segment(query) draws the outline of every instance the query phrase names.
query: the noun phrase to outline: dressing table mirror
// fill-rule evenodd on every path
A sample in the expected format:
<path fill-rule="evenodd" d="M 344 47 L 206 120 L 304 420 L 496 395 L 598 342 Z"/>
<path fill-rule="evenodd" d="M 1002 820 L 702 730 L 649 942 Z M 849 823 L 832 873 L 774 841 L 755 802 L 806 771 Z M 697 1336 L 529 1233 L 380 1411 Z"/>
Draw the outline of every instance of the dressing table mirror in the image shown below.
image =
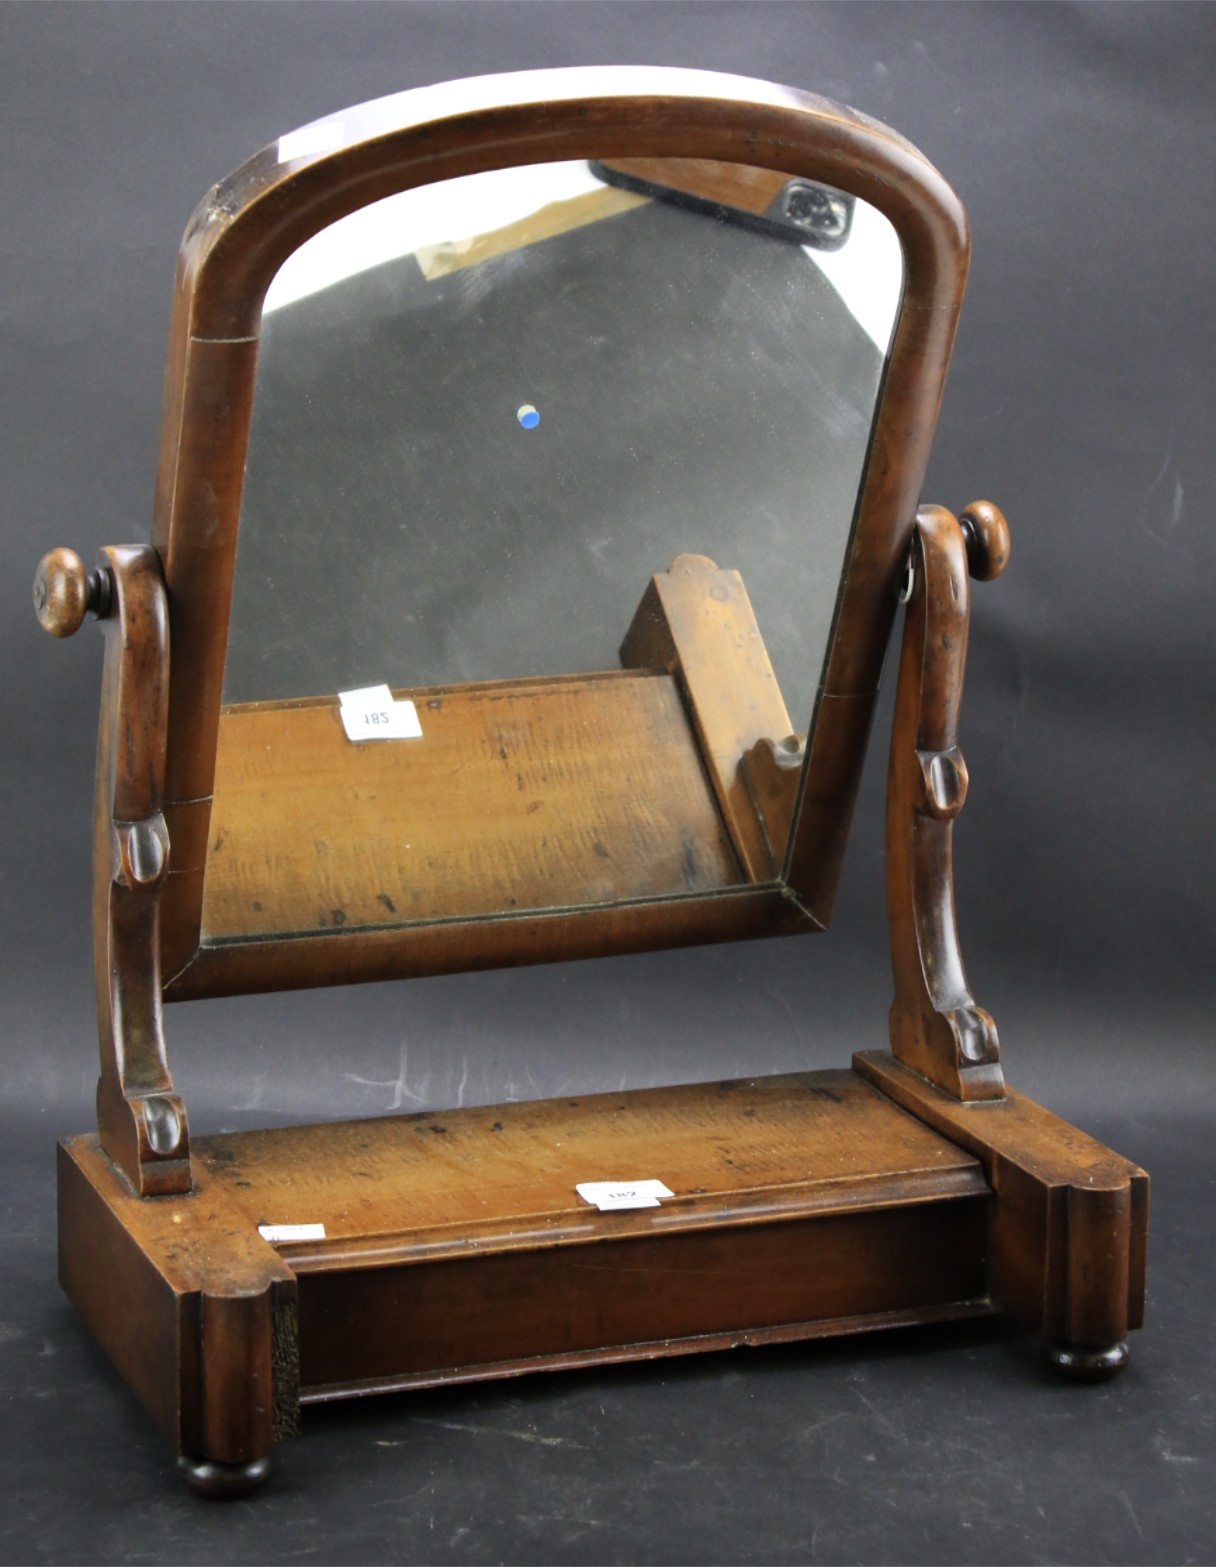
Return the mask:
<path fill-rule="evenodd" d="M 921 489 L 968 266 L 967 220 L 954 193 L 914 147 L 856 112 L 790 89 L 700 72 L 599 68 L 478 79 L 377 100 L 285 135 L 208 193 L 181 242 L 151 545 L 106 548 L 93 569 L 62 548 L 43 558 L 33 592 L 42 624 L 61 637 L 95 614 L 106 633 L 94 838 L 94 948 L 101 1055 L 97 1132 L 60 1145 L 60 1277 L 69 1297 L 206 1495 L 254 1490 L 305 1403 L 528 1372 L 1008 1312 L 1027 1326 L 1062 1372 L 1090 1380 L 1118 1372 L 1142 1313 L 1148 1182 L 1143 1172 L 1006 1086 L 994 1020 L 970 995 L 955 928 L 950 839 L 969 781 L 958 738 L 970 588 L 1005 567 L 1009 530 L 995 505 L 923 506 Z M 823 931 L 829 923 L 885 655 L 897 613 L 903 615 L 888 780 L 886 861 L 894 992 L 888 1040 L 866 1040 L 839 1070 L 219 1135 L 193 1136 L 170 1070 L 163 1002 Z"/>

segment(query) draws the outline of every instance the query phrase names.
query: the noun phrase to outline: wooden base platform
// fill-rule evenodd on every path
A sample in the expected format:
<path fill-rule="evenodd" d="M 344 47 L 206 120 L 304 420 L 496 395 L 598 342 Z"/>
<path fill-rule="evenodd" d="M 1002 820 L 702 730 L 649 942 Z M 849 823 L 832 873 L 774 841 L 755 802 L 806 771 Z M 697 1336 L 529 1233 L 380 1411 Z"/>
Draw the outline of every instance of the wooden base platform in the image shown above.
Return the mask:
<path fill-rule="evenodd" d="M 1007 1306 L 1054 1342 L 1071 1341 L 1051 1295 L 1057 1273 L 1069 1278 L 1069 1248 L 1053 1201 L 1026 1202 L 1026 1192 L 1047 1190 L 1024 1143 L 1056 1135 L 1056 1160 L 1082 1166 L 1080 1181 L 1126 1192 L 1129 1219 L 1137 1170 L 1015 1095 L 999 1106 L 952 1107 L 970 1123 L 960 1136 L 945 1097 L 882 1055 L 844 1070 L 217 1136 L 193 1142 L 194 1189 L 189 1195 L 139 1200 L 90 1136 L 60 1147 L 60 1273 L 66 1292 L 170 1441 L 215 1491 L 215 1475 L 263 1476 L 272 1442 L 296 1431 L 301 1403 L 380 1391 L 975 1315 Z M 575 1193 L 578 1182 L 660 1179 L 675 1195 L 653 1208 L 600 1213 Z M 1124 1335 L 1144 1253 L 1124 1226 L 1120 1309 L 1102 1323 L 1103 1347 Z M 312 1226 L 311 1238 L 269 1243 L 258 1226 Z"/>

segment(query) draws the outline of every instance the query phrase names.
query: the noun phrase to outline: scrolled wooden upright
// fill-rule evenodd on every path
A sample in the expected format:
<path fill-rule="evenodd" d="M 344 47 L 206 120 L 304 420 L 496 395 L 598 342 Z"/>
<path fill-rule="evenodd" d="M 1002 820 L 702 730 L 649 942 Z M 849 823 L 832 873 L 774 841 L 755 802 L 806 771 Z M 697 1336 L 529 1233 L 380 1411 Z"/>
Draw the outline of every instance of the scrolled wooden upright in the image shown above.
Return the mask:
<path fill-rule="evenodd" d="M 1008 1312 L 1039 1338 L 1062 1373 L 1090 1380 L 1121 1370 L 1144 1306 L 1148 1184 L 1144 1172 L 1006 1086 L 993 1018 L 973 1000 L 961 959 L 952 886 L 953 823 L 968 793 L 958 729 L 970 611 L 969 580 L 997 577 L 1009 556 L 1009 531 L 995 505 L 917 507 L 966 276 L 969 244 L 963 207 L 938 173 L 899 136 L 849 110 L 789 89 L 694 72 L 562 71 L 453 84 L 364 105 L 268 149 L 207 195 L 181 243 L 152 545 L 106 549 L 92 574 L 69 549 L 45 556 L 33 588 L 40 623 L 61 638 L 96 614 L 106 635 L 94 827 L 94 954 L 100 1051 L 98 1132 L 60 1145 L 59 1276 L 74 1305 L 175 1450 L 188 1483 L 210 1497 L 246 1494 L 265 1479 L 274 1442 L 296 1433 L 303 1404 L 391 1390 Z M 903 299 L 874 421 L 826 664 L 806 736 L 796 732 L 739 572 L 689 551 L 645 584 L 615 672 L 524 683 L 552 713 L 624 712 L 598 746 L 596 780 L 612 779 L 623 732 L 659 737 L 676 785 L 701 791 L 688 862 L 718 868 L 685 891 L 505 908 L 475 785 L 465 819 L 483 831 L 470 875 L 487 898 L 445 915 L 440 877 L 415 922 L 320 929 L 308 877 L 283 878 L 273 924 L 207 932 L 202 915 L 222 710 L 221 689 L 263 291 L 285 256 L 326 224 L 394 191 L 509 164 L 609 157 L 695 185 L 710 159 L 716 191 L 780 189 L 790 178 L 825 182 L 873 204 L 889 219 L 903 249 Z M 859 1051 L 852 1069 L 194 1138 L 168 1068 L 163 1000 L 487 967 L 827 927 L 899 589 L 907 605 L 890 754 L 886 849 L 894 996 L 888 1051 Z M 286 745 L 294 779 L 341 730 L 329 697 L 240 712 L 236 764 Z M 659 1176 L 674 1195 L 658 1209 L 600 1213 L 575 1194 L 578 1182 Z M 447 687 L 435 702 L 457 742 L 475 751 L 498 687 Z M 299 833 L 268 817 L 260 830 L 287 858 Z M 384 902 L 374 863 L 352 897 Z M 537 777 L 564 777 L 561 755 L 532 757 Z M 444 790 L 447 763 L 411 776 Z M 594 725 L 564 723 L 583 745 Z"/>
<path fill-rule="evenodd" d="M 970 616 L 969 573 L 988 580 L 1002 571 L 1008 557 L 1008 528 L 1000 511 L 983 501 L 965 510 L 962 521 L 938 505 L 919 510 L 908 560 L 911 587 L 903 635 L 889 765 L 886 827 L 888 911 L 896 994 L 890 1017 L 891 1045 L 898 1060 L 964 1102 L 1000 1098 L 1005 1090 L 996 1027 L 990 1014 L 972 999 L 964 970 L 955 918 L 952 850 L 953 824 L 966 799 L 969 777 L 957 740 Z"/>
<path fill-rule="evenodd" d="M 103 625 L 105 641 L 94 810 L 93 893 L 94 960 L 100 1056 L 97 1110 L 101 1146 L 140 1196 L 187 1192 L 191 1184 L 188 1122 L 184 1104 L 174 1090 L 164 1042 L 158 918 L 159 897 L 169 869 L 170 840 L 162 813 L 169 672 L 169 616 L 159 556 L 147 545 L 105 548 L 91 578 L 72 550 L 52 550 L 40 564 L 34 587 L 35 606 L 44 627 L 58 637 L 74 634 L 91 608 Z"/>

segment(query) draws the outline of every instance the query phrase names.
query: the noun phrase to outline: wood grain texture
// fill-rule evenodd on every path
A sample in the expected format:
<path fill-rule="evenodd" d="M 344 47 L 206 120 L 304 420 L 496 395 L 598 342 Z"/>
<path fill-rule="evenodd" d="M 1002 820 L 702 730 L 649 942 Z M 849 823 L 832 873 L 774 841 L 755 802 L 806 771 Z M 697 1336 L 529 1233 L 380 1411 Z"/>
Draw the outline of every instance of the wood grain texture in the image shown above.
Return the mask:
<path fill-rule="evenodd" d="M 297 1415 L 293 1365 L 277 1367 L 281 1385 L 276 1390 L 275 1319 L 294 1323 L 296 1287 L 292 1273 L 202 1167 L 190 1192 L 150 1200 L 138 1198 L 117 1175 L 95 1137 L 79 1137 L 59 1146 L 59 1277 L 68 1297 L 161 1431 L 180 1454 L 236 1465 L 267 1455 L 276 1437 L 291 1434 Z"/>
<path fill-rule="evenodd" d="M 792 732 L 779 740 L 768 738 L 759 739 L 744 753 L 740 763 L 740 773 L 752 800 L 757 817 L 762 825 L 774 873 L 779 873 L 789 841 L 794 812 L 797 806 L 799 784 L 805 760 L 806 737 Z"/>
<path fill-rule="evenodd" d="M 742 578 L 737 571 L 720 569 L 704 555 L 682 554 L 650 581 L 619 652 L 623 665 L 664 671 L 678 682 L 686 701 L 703 760 L 737 854 L 750 880 L 761 882 L 775 879 L 785 854 L 785 840 L 777 836 L 777 823 L 765 824 L 741 766 L 745 754 L 760 740 L 783 741 L 793 728 Z M 770 845 L 769 824 L 777 841 Z"/>
<path fill-rule="evenodd" d="M 898 1104 L 981 1160 L 993 1191 L 991 1284 L 994 1301 L 1050 1345 L 1105 1349 L 1124 1341 L 1128 1330 L 1142 1326 L 1145 1295 L 1149 1184 L 1146 1172 L 1012 1089 L 999 1100 L 967 1105 L 882 1052 L 855 1055 L 854 1067 Z"/>
<path fill-rule="evenodd" d="M 50 551 L 42 558 L 37 569 L 33 586 L 33 602 L 40 625 L 51 635 L 61 638 L 73 636 L 83 623 L 89 606 L 90 588 L 89 576 L 79 555 L 73 550 L 61 547 Z"/>
<path fill-rule="evenodd" d="M 987 1312 L 988 1189 L 978 1162 L 847 1070 L 196 1138 L 192 1191 L 150 1202 L 133 1194 L 92 1136 L 74 1139 L 60 1148 L 60 1271 L 64 1289 L 199 1485 L 205 1464 L 239 1466 L 243 1490 L 261 1479 L 272 1441 L 294 1433 L 299 1402 L 533 1370 L 814 1336 Z M 677 1195 L 656 1209 L 600 1213 L 575 1194 L 576 1181 L 636 1177 L 643 1172 L 664 1179 Z M 259 1224 L 323 1223 L 325 1239 L 271 1245 L 257 1233 Z"/>
<path fill-rule="evenodd" d="M 279 1250 L 300 1283 L 300 1381 L 304 1398 L 462 1379 L 481 1366 L 497 1376 L 557 1363 L 617 1358 L 625 1345 L 648 1345 L 651 1354 L 716 1346 L 724 1335 L 813 1335 L 820 1320 L 919 1312 L 968 1314 L 984 1304 L 987 1190 L 975 1160 L 898 1110 L 853 1073 L 838 1071 L 471 1109 L 208 1138 L 196 1143 L 196 1155 L 251 1223 L 324 1223 L 325 1239 L 282 1244 Z M 576 1196 L 576 1182 L 653 1176 L 677 1194 L 657 1209 L 601 1213 Z"/>
<path fill-rule="evenodd" d="M 461 1255 L 470 1250 L 528 1250 L 539 1244 L 580 1244 L 741 1221 L 797 1217 L 831 1208 L 884 1205 L 984 1191 L 976 1160 L 889 1103 L 888 1099 L 847 1069 L 493 1106 L 233 1134 L 196 1140 L 196 1154 L 253 1222 L 326 1224 L 326 1240 L 282 1247 L 295 1271 L 345 1265 L 351 1258 L 414 1261 Z M 575 1194 L 579 1181 L 648 1178 L 660 1177 L 677 1195 L 659 1209 L 600 1214 Z"/>
<path fill-rule="evenodd" d="M 973 1315 L 985 1302 L 986 1200 L 982 1195 L 900 1208 L 826 1213 L 809 1219 L 666 1235 L 591 1248 L 550 1248 L 527 1254 L 473 1255 L 420 1268 L 407 1266 L 300 1274 L 301 1398 L 442 1384 L 484 1369 L 498 1375 L 610 1360 L 637 1346 L 651 1357 L 764 1339 L 770 1331 L 788 1338 L 817 1336 L 816 1327 L 843 1319 L 885 1321 L 898 1311 L 906 1321 Z"/>
<path fill-rule="evenodd" d="M 153 539 L 163 559 L 173 608 L 175 657 L 170 699 L 166 813 L 190 815 L 192 841 L 209 841 L 205 821 L 213 788 L 228 610 L 262 295 L 284 257 L 322 227 L 373 200 L 411 187 L 486 168 L 567 158 L 676 158 L 748 166 L 750 181 L 800 176 L 837 186 L 873 203 L 892 222 L 904 250 L 905 290 L 864 482 L 819 712 L 825 733 L 813 734 L 786 874 L 812 929 L 828 923 L 893 608 L 892 592 L 923 477 L 967 268 L 967 222 L 954 194 L 922 156 L 894 133 L 837 105 L 788 89 L 704 73 L 633 69 L 543 72 L 422 90 L 346 111 L 330 151 L 284 160 L 270 147 L 207 195 L 183 236 L 173 312 Z M 162 923 L 166 974 L 227 990 L 307 983 L 307 954 L 233 943 L 200 955 L 203 878 L 193 864 L 166 887 Z M 347 932 L 351 967 L 379 974 L 417 972 L 433 949 L 401 929 L 395 963 L 379 932 Z M 603 924 L 604 951 L 683 940 L 687 925 L 630 917 Z M 463 951 L 471 966 L 493 949 L 504 962 L 540 956 L 528 939 L 504 946 L 470 922 Z M 789 928 L 777 904 L 756 903 L 757 936 Z M 855 714 L 847 724 L 827 722 L 844 698 Z M 444 968 L 458 960 L 451 942 L 437 954 Z M 552 958 L 568 950 L 555 940 Z"/>
<path fill-rule="evenodd" d="M 991 1015 L 973 1001 L 964 970 L 955 918 L 952 856 L 953 822 L 965 802 L 969 775 L 957 740 L 970 616 L 966 538 L 957 518 L 943 508 L 929 506 L 919 511 L 910 565 L 914 577 L 902 642 L 888 773 L 886 825 L 887 903 L 895 995 L 890 1014 L 891 1049 L 902 1062 L 963 1101 L 999 1098 L 1004 1086 L 996 1028 Z"/>
<path fill-rule="evenodd" d="M 162 811 L 169 670 L 169 631 L 166 595 L 158 556 L 148 545 L 102 550 L 99 567 L 108 585 L 107 614 L 102 621 L 105 643 L 95 791 L 93 843 L 93 957 L 101 1068 L 97 1090 L 98 1124 L 103 1146 L 138 1192 L 147 1195 L 189 1190 L 189 1135 L 185 1106 L 175 1092 L 164 1041 L 159 936 L 159 897 L 167 872 L 170 845 Z"/>
<path fill-rule="evenodd" d="M 664 676 L 605 676 L 398 692 L 416 704 L 423 733 L 420 739 L 351 743 L 343 728 L 336 700 L 230 707 L 222 720 L 205 894 L 204 935 L 212 939 L 394 924 L 704 892 L 743 881 L 711 792 L 674 682 Z"/>
<path fill-rule="evenodd" d="M 850 111 L 783 89 L 687 72 L 545 72 L 407 94 L 347 112 L 327 151 L 297 159 L 271 147 L 210 193 L 182 240 L 170 343 L 153 549 L 104 552 L 110 586 L 94 844 L 95 962 L 101 1030 L 100 1135 L 61 1149 L 60 1268 L 64 1289 L 197 1479 L 217 1464 L 259 1479 L 273 1439 L 291 1430 L 301 1400 L 1010 1309 L 1066 1361 L 1117 1367 L 1142 1311 L 1148 1207 L 1144 1173 L 1003 1087 L 991 1020 L 970 1000 L 954 927 L 949 834 L 968 782 L 956 739 L 968 619 L 967 574 L 994 576 L 1008 556 L 1008 533 L 995 507 L 916 510 L 967 268 L 967 223 L 951 190 L 908 143 Z M 751 165 L 737 188 L 801 176 L 850 191 L 888 216 L 902 243 L 906 282 L 824 676 L 796 788 L 772 748 L 791 728 L 740 581 L 704 562 L 655 580 L 625 646 L 640 671 L 417 693 L 428 743 L 352 747 L 329 698 L 221 711 L 221 685 L 262 294 L 282 259 L 326 224 L 383 195 L 481 169 L 566 158 L 656 158 Z M 918 566 L 896 700 L 887 824 L 896 1058 L 863 1054 L 855 1070 L 211 1137 L 191 1145 L 164 1051 L 161 992 L 184 997 L 564 958 L 820 928 L 831 913 L 901 567 L 912 541 Z M 662 1178 L 676 1194 L 658 1209 L 600 1215 L 576 1199 L 577 1180 Z M 273 1249 L 256 1234 L 259 1223 L 324 1223 L 324 1239 Z M 63 558 L 51 629 L 78 620 L 79 571 Z M 734 665 L 711 652 L 715 635 L 745 655 Z"/>

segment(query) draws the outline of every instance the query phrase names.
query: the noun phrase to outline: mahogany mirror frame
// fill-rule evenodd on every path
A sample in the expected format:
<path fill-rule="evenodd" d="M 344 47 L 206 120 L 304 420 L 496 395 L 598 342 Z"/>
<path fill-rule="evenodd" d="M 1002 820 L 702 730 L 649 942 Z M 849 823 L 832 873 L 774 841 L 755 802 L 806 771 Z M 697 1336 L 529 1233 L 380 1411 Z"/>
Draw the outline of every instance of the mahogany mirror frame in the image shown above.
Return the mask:
<path fill-rule="evenodd" d="M 49 632 L 70 636 L 92 609 L 106 632 L 94 842 L 94 948 L 101 1054 L 98 1131 L 60 1144 L 60 1283 L 176 1451 L 187 1482 L 208 1496 L 243 1496 L 265 1480 L 273 1443 L 297 1432 L 302 1404 L 470 1380 L 1008 1312 L 1039 1338 L 1055 1368 L 1080 1381 L 1104 1380 L 1128 1364 L 1127 1334 L 1143 1322 L 1148 1214 L 1145 1172 L 1005 1085 L 994 1019 L 970 997 L 953 916 L 952 829 L 969 787 L 958 735 L 972 578 L 995 578 L 1008 560 L 1009 532 L 996 506 L 976 501 L 958 516 L 919 499 L 968 264 L 967 222 L 953 192 L 906 141 L 853 112 L 787 88 L 694 72 L 614 69 L 544 72 L 463 82 L 378 101 L 304 129 L 316 153 L 285 162 L 269 148 L 210 193 L 186 232 L 177 274 L 153 545 L 106 548 L 91 578 L 72 551 L 53 550 L 38 569 L 34 605 Z M 328 934 L 202 942 L 202 898 L 233 571 L 263 294 L 282 261 L 311 234 L 366 203 L 416 185 L 512 164 L 592 157 L 739 161 L 835 186 L 871 203 L 891 221 L 903 249 L 904 287 L 781 877 L 706 894 Z M 162 1040 L 161 999 L 337 983 L 823 928 L 829 920 L 896 599 L 906 602 L 889 764 L 886 859 L 893 976 L 889 1051 L 858 1051 L 849 1069 L 483 1107 L 192 1138 Z M 582 1183 L 660 1187 L 667 1198 L 600 1203 Z M 327 1183 L 297 1179 L 318 1165 Z"/>
<path fill-rule="evenodd" d="M 593 68 L 486 77 L 384 98 L 306 127 L 299 140 L 328 149 L 283 161 L 273 144 L 208 193 L 187 228 L 180 250 L 173 307 L 152 541 L 163 565 L 173 628 L 163 813 L 173 854 L 160 896 L 161 973 L 165 1000 L 388 978 L 823 929 L 830 919 L 888 638 L 934 430 L 967 271 L 970 244 L 964 210 L 948 184 L 911 145 L 881 125 L 810 94 L 719 74 L 655 68 Z M 580 158 L 618 159 L 661 156 L 752 164 L 836 186 L 873 204 L 893 225 L 903 252 L 904 287 L 858 503 L 825 673 L 815 707 L 783 878 L 696 895 L 280 938 L 202 940 L 203 891 L 230 603 L 263 297 L 280 264 L 311 235 L 369 202 L 434 181 L 512 165 Z"/>

